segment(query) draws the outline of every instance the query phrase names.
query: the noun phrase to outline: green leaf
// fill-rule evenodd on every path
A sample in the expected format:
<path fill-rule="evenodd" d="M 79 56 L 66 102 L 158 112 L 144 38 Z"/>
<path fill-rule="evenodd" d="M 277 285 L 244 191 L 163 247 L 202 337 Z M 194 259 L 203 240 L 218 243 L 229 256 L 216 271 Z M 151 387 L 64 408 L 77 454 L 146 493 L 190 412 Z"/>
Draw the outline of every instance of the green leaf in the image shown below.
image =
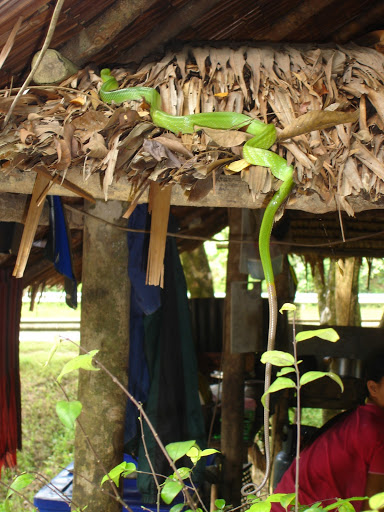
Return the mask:
<path fill-rule="evenodd" d="M 384 505 L 384 492 L 382 492 L 377 494 L 376 494 L 369 498 L 369 505 L 371 509 L 379 509 L 383 507 Z"/>
<path fill-rule="evenodd" d="M 276 366 L 292 366 L 294 363 L 294 357 L 289 353 L 276 350 L 272 350 L 263 353 L 261 357 L 261 362 L 265 364 L 265 363 L 269 363 Z"/>
<path fill-rule="evenodd" d="M 90 371 L 99 371 L 100 369 L 93 366 L 92 361 L 93 357 L 100 351 L 97 350 L 91 350 L 88 354 L 76 356 L 76 357 L 66 363 L 57 379 L 59 383 L 63 376 L 73 371 L 81 368 L 82 369 Z"/>
<path fill-rule="evenodd" d="M 275 493 L 268 496 L 266 500 L 275 503 L 279 503 L 285 508 L 287 507 L 282 503 L 287 503 L 287 506 L 293 501 L 295 497 L 294 493 L 289 494 L 283 493 Z"/>
<path fill-rule="evenodd" d="M 277 372 L 276 376 L 279 377 L 290 373 L 294 373 L 295 371 L 295 369 L 290 367 L 285 367 L 283 368 Z"/>
<path fill-rule="evenodd" d="M 300 379 L 300 386 L 302 386 L 310 382 L 317 380 L 326 376 L 327 376 L 328 372 L 316 371 L 309 371 L 302 375 Z"/>
<path fill-rule="evenodd" d="M 168 512 L 181 512 L 182 508 L 183 509 L 185 505 L 184 503 L 181 503 L 177 504 L 171 507 L 170 511 Z"/>
<path fill-rule="evenodd" d="M 188 453 L 191 448 L 195 445 L 196 441 L 194 440 L 188 440 L 190 441 L 177 442 L 171 443 L 166 446 L 166 450 L 170 457 L 174 462 L 178 460 Z"/>
<path fill-rule="evenodd" d="M 73 428 L 76 420 L 80 414 L 82 410 L 82 406 L 81 402 L 77 401 L 60 401 L 56 403 L 56 412 L 60 420 L 64 425 L 65 427 L 69 428 Z"/>
<path fill-rule="evenodd" d="M 287 510 L 289 506 L 295 502 L 295 493 L 289 493 L 291 494 L 287 494 L 281 498 L 280 502 L 281 506 Z"/>
<path fill-rule="evenodd" d="M 250 505 L 252 506 L 248 509 L 249 511 L 250 512 L 270 512 L 271 508 L 271 503 L 267 501 L 261 501 Z"/>
<path fill-rule="evenodd" d="M 226 501 L 223 499 L 216 499 L 214 503 L 216 508 L 220 510 L 224 509 L 225 505 L 226 505 Z"/>
<path fill-rule="evenodd" d="M 191 468 L 185 467 L 180 467 L 182 468 L 178 468 L 177 471 L 181 479 L 183 479 L 183 480 L 189 477 L 192 471 Z M 177 480 L 177 477 L 175 472 L 173 475 L 174 480 Z"/>
<path fill-rule="evenodd" d="M 264 407 L 265 407 L 265 398 L 268 393 L 271 393 L 279 391 L 283 389 L 292 388 L 296 388 L 295 384 L 291 379 L 283 377 L 279 377 L 273 382 L 267 391 L 263 395 L 261 401 Z"/>
<path fill-rule="evenodd" d="M 355 512 L 355 508 L 354 507 L 350 502 L 346 501 L 339 506 L 339 511 L 342 512 Z"/>
<path fill-rule="evenodd" d="M 161 497 L 165 503 L 169 505 L 182 489 L 185 486 L 180 482 L 169 479 L 167 479 L 161 491 Z"/>
<path fill-rule="evenodd" d="M 342 392 L 344 392 L 344 387 L 343 383 L 341 379 L 338 375 L 333 372 L 327 372 L 327 376 L 336 382 L 340 387 Z"/>
<path fill-rule="evenodd" d="M 300 379 L 300 386 L 302 386 L 306 384 L 315 380 L 317 380 L 323 377 L 328 377 L 338 383 L 342 391 L 344 391 L 344 386 L 342 381 L 338 375 L 332 372 L 310 371 L 302 375 Z"/>
<path fill-rule="evenodd" d="M 117 487 L 119 486 L 119 481 L 121 476 L 125 477 L 132 473 L 136 472 L 136 465 L 133 463 L 124 461 L 118 465 L 113 468 L 108 474 L 104 476 L 101 482 L 100 486 L 102 486 L 104 482 L 110 479 L 114 482 Z"/>
<path fill-rule="evenodd" d="M 43 366 L 43 369 L 45 369 L 50 363 L 59 346 L 61 342 L 61 338 L 57 338 L 53 346 L 52 346 L 47 359 Z"/>
<path fill-rule="evenodd" d="M 280 308 L 279 312 L 282 313 L 285 311 L 295 311 L 297 309 L 295 305 L 290 303 L 284 303 L 282 307 Z"/>
<path fill-rule="evenodd" d="M 218 450 L 214 449 L 206 449 L 202 450 L 200 455 L 203 457 L 204 456 L 208 456 L 215 453 L 221 453 Z"/>
<path fill-rule="evenodd" d="M 191 448 L 186 454 L 191 460 L 193 464 L 195 464 L 200 460 L 202 455 L 202 450 L 201 452 L 200 448 L 195 445 L 196 446 L 191 447 Z"/>
<path fill-rule="evenodd" d="M 302 331 L 296 334 L 296 341 L 298 342 L 316 337 L 326 340 L 326 341 L 335 342 L 339 340 L 339 336 L 336 331 L 332 328 L 323 328 L 325 329 L 310 330 Z"/>
<path fill-rule="evenodd" d="M 35 480 L 35 475 L 34 475 L 30 473 L 23 473 L 15 478 L 10 487 L 8 490 L 5 500 L 8 500 L 14 493 L 14 491 L 19 492 L 26 487 L 33 481 Z"/>

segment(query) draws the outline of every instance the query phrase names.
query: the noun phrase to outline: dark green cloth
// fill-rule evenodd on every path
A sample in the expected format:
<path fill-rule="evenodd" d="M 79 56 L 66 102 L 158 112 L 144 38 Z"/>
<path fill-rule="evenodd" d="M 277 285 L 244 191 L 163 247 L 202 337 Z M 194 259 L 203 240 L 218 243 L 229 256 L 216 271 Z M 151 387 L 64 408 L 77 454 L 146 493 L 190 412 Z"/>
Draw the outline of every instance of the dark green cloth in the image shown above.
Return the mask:
<path fill-rule="evenodd" d="M 150 378 L 150 391 L 145 410 L 164 445 L 178 441 L 195 440 L 201 449 L 206 447 L 206 438 L 202 411 L 198 391 L 198 371 L 187 296 L 187 288 L 175 241 L 169 238 L 166 243 L 164 285 L 161 299 L 161 307 L 154 313 L 145 317 L 144 321 L 145 331 L 145 347 Z M 173 472 L 144 421 L 145 442 L 148 453 L 157 474 L 168 475 Z M 157 496 L 157 490 L 152 475 L 139 474 L 137 480 L 138 489 L 142 496 L 142 503 L 155 503 Z M 139 471 L 151 472 L 142 444 L 139 449 Z M 194 471 L 194 481 L 200 483 L 204 464 L 199 464 Z M 182 460 L 182 465 L 191 465 Z"/>

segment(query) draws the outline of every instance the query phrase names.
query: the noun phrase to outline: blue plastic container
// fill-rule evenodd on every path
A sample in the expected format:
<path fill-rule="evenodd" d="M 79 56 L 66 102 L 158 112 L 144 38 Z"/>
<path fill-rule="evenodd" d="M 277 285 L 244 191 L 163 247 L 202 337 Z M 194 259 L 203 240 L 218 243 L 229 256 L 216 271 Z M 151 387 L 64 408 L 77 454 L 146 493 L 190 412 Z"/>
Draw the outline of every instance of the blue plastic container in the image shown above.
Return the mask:
<path fill-rule="evenodd" d="M 73 463 L 71 463 L 56 476 L 52 479 L 50 483 L 41 488 L 34 497 L 34 506 L 41 512 L 70 512 L 70 504 L 72 499 L 73 477 Z M 125 478 L 123 481 L 123 500 L 131 508 L 133 512 L 143 512 L 140 493 L 138 491 L 135 478 Z M 156 504 L 152 505 L 144 504 L 145 508 L 155 511 L 157 510 Z M 160 508 L 160 512 L 169 512 L 170 507 L 163 505 Z M 123 459 L 127 462 L 132 462 L 137 463 L 130 457 L 126 454 Z"/>

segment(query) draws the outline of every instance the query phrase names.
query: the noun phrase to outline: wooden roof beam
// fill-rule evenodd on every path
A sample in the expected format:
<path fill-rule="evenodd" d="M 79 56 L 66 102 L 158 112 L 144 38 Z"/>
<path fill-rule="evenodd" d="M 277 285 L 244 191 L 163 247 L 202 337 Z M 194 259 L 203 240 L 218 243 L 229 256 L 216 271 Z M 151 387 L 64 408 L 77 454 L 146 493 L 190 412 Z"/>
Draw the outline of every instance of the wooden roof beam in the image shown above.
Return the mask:
<path fill-rule="evenodd" d="M 202 199 L 190 202 L 183 189 L 178 185 L 173 185 L 171 204 L 179 206 L 197 206 L 247 208 L 265 208 L 271 195 L 259 194 L 254 200 L 245 182 L 235 176 L 221 177 L 216 184 L 215 189 Z M 287 204 L 287 209 L 299 210 L 318 214 L 339 210 L 334 198 L 326 203 L 320 199 L 317 193 L 293 194 Z M 35 179 L 36 173 L 18 171 L 5 175 L 0 172 L 0 193 L 8 193 L 31 194 Z M 104 199 L 104 195 L 99 174 L 92 175 L 84 184 L 81 168 L 77 173 L 74 167 L 71 171 L 71 182 L 81 187 L 97 199 Z M 384 209 L 384 196 L 374 202 L 367 196 L 360 194 L 356 196 L 350 196 L 346 198 L 355 213 L 367 210 Z M 122 177 L 108 188 L 108 199 L 126 201 L 130 199 L 131 186 L 126 177 Z M 74 197 L 69 191 L 58 185 L 53 185 L 49 194 Z M 139 200 L 143 203 L 149 201 L 146 193 Z"/>
<path fill-rule="evenodd" d="M 110 45 L 112 40 L 116 38 L 120 32 L 124 29 L 143 13 L 151 7 L 158 0 L 117 0 L 113 5 L 100 16 L 90 25 L 70 39 L 64 46 L 60 48 L 60 53 L 65 57 L 80 66 L 90 61 L 92 57 L 108 45 Z"/>
<path fill-rule="evenodd" d="M 147 56 L 179 34 L 184 30 L 190 27 L 194 22 L 202 17 L 207 12 L 213 8 L 217 4 L 223 0 L 200 0 L 198 1 L 188 2 L 185 6 L 175 11 L 173 15 L 163 22 L 142 40 L 119 56 L 119 62 L 124 63 L 139 63 Z"/>

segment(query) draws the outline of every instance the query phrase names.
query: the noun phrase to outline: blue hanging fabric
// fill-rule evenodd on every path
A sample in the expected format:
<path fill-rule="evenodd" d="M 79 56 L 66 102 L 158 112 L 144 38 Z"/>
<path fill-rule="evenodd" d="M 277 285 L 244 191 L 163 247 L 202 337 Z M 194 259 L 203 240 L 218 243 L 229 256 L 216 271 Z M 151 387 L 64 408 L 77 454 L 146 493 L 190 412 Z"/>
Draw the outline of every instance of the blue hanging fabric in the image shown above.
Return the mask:
<path fill-rule="evenodd" d="M 50 231 L 46 251 L 46 257 L 52 261 L 56 270 L 65 277 L 64 286 L 66 294 L 66 302 L 69 307 L 77 309 L 77 283 L 73 272 L 70 242 L 63 208 L 60 196 L 48 196 L 48 200 L 50 208 Z"/>
<path fill-rule="evenodd" d="M 130 341 L 129 364 L 129 379 L 128 390 L 140 403 L 147 403 L 150 384 L 147 362 L 144 345 L 144 316 L 157 310 L 161 306 L 160 287 L 145 285 L 146 273 L 147 237 L 146 233 L 128 232 L 127 236 L 129 253 L 128 272 L 131 284 L 130 313 Z M 125 433 L 125 451 L 133 456 L 137 456 L 140 433 L 138 426 L 138 412 L 134 404 L 128 399 L 126 412 Z M 137 206 L 127 222 L 130 229 L 146 230 L 148 217 L 147 205 L 142 204 Z"/>

